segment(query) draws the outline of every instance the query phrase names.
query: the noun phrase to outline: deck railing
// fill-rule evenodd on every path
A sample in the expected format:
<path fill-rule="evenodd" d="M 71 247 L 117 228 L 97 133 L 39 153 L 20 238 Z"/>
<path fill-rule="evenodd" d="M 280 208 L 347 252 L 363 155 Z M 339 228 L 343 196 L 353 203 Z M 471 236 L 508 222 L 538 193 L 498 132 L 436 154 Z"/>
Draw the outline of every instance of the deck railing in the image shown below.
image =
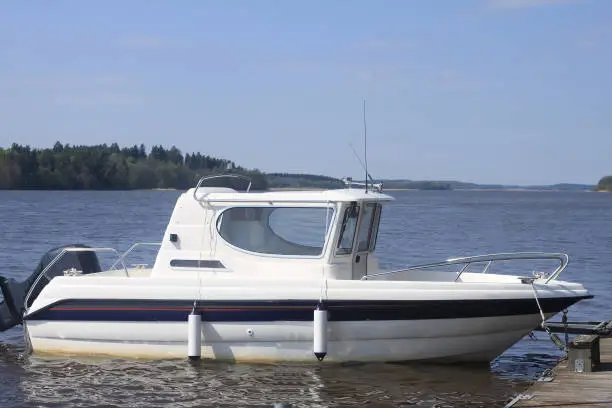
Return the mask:
<path fill-rule="evenodd" d="M 28 305 L 30 296 L 37 286 L 43 277 L 49 282 L 53 277 L 48 277 L 47 273 L 65 254 L 73 252 L 108 252 L 115 253 L 119 259 L 120 255 L 116 249 L 108 247 L 93 248 L 83 247 L 68 247 L 62 249 L 62 251 L 51 260 L 38 276 L 34 282 L 30 287 L 28 292 L 25 298 L 24 305 L 27 311 L 29 307 Z M 122 260 L 121 262 L 122 266 L 125 271 L 126 276 L 129 276 L 127 268 Z"/>
<path fill-rule="evenodd" d="M 200 178 L 196 186 L 193 191 L 193 196 L 196 201 L 199 201 L 197 194 L 199 187 L 205 187 L 205 183 L 212 180 L 217 179 L 227 178 L 240 179 L 249 182 L 244 192 L 249 192 L 252 186 L 252 181 L 249 177 L 239 174 L 222 174 L 218 175 L 206 176 Z"/>
<path fill-rule="evenodd" d="M 120 263 L 125 266 L 125 260 L 127 256 L 133 252 L 136 248 L 143 247 L 161 246 L 160 242 L 153 243 L 149 242 L 140 242 L 132 245 L 131 247 L 118 257 L 117 261 L 114 262 L 108 269 L 108 270 L 112 270 L 117 267 Z"/>
<path fill-rule="evenodd" d="M 484 264 L 481 273 L 487 273 L 491 264 L 502 261 L 555 260 L 559 261 L 559 266 L 549 275 L 540 275 L 546 278 L 545 284 L 555 279 L 565 270 L 569 262 L 569 258 L 567 254 L 561 253 L 525 252 L 518 252 L 516 253 L 508 253 L 490 254 L 448 259 L 444 261 L 412 266 L 396 270 L 381 272 L 364 276 L 361 280 L 368 280 L 375 277 L 395 274 L 410 271 L 428 269 L 438 267 L 444 267 L 454 265 L 461 265 L 462 267 L 456 272 L 457 274 L 455 281 L 458 281 L 462 273 L 466 271 L 471 265 L 478 264 Z"/>
<path fill-rule="evenodd" d="M 119 270 L 119 268 L 125 272 L 125 276 L 128 277 L 129 275 L 128 269 L 125 263 L 126 257 L 133 252 L 136 248 L 146 246 L 160 246 L 162 243 L 135 243 L 121 255 L 116 249 L 108 247 L 91 248 L 87 247 L 71 247 L 63 248 L 62 251 L 53 258 L 42 271 L 31 286 L 25 298 L 24 304 L 27 310 L 30 297 L 40 281 L 44 277 L 49 282 L 53 277 L 48 277 L 47 272 L 65 256 L 65 254 L 72 252 L 94 252 L 98 253 L 103 252 L 108 252 L 113 253 L 117 256 L 117 260 L 106 270 Z"/>

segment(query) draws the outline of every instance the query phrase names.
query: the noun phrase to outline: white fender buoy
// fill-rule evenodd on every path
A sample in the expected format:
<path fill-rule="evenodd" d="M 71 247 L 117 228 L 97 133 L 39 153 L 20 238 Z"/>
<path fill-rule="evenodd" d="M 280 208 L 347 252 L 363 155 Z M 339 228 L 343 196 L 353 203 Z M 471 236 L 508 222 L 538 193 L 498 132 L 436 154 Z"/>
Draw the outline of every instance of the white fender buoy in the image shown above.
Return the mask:
<path fill-rule="evenodd" d="M 319 303 L 314 311 L 313 326 L 313 351 L 318 361 L 322 361 L 325 357 L 327 353 L 327 332 L 328 314 L 326 305 L 323 303 Z"/>
<path fill-rule="evenodd" d="M 202 326 L 201 314 L 196 312 L 196 306 L 194 302 L 194 307 L 188 317 L 188 358 L 191 360 L 199 360 L 201 356 L 201 324 Z"/>

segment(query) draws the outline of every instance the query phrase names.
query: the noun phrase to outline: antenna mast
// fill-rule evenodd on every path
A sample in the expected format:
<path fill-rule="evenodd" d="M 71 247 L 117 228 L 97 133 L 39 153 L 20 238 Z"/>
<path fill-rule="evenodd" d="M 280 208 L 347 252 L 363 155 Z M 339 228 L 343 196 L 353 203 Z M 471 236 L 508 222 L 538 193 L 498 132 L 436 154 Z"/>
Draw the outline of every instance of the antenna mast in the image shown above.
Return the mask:
<path fill-rule="evenodd" d="M 368 176 L 369 174 L 367 168 L 367 133 L 366 112 L 366 102 L 364 98 L 363 103 L 363 121 L 364 143 L 364 153 L 365 181 L 365 191 L 367 194 L 368 188 Z"/>

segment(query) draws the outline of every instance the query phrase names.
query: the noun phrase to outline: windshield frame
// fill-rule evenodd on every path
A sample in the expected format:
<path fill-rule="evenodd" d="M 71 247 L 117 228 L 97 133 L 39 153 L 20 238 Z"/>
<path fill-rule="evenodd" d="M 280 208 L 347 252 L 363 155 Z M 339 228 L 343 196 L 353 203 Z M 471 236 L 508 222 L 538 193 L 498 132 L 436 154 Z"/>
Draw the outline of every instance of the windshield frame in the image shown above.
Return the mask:
<path fill-rule="evenodd" d="M 339 230 L 335 242 L 334 255 L 338 257 L 351 256 L 355 249 L 355 242 L 359 225 L 361 207 L 359 202 L 353 202 L 349 205 L 344 207 L 344 210 L 342 216 L 342 221 L 338 226 Z M 346 248 L 342 246 L 350 219 L 354 219 L 354 224 L 349 226 L 352 231 L 350 232 L 351 236 L 350 248 Z"/>

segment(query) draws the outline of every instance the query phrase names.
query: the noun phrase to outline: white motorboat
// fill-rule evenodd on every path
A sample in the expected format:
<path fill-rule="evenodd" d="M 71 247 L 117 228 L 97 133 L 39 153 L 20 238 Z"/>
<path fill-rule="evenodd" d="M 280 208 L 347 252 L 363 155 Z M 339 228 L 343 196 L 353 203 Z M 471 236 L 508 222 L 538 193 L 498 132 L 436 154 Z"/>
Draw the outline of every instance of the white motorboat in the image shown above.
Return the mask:
<path fill-rule="evenodd" d="M 0 331 L 23 323 L 26 339 L 35 354 L 98 355 L 143 358 L 178 358 L 188 356 L 242 362 L 297 362 L 398 361 L 427 360 L 487 362 L 499 355 L 547 319 L 580 300 L 592 297 L 581 284 L 558 281 L 558 276 L 569 263 L 566 254 L 520 253 L 474 256 L 389 271 L 380 270 L 375 250 L 382 208 L 394 199 L 383 193 L 380 184 L 321 191 L 253 191 L 209 186 L 210 182 L 233 176 L 205 178 L 178 198 L 152 267 L 127 267 L 125 260 L 133 250 L 145 244 L 135 244 L 107 270 L 100 269 L 97 253 L 115 250 L 75 245 L 55 249 L 46 254 L 30 278 L 21 283 L 5 278 L 0 279 L 4 300 L 0 305 Z M 554 260 L 556 268 L 549 273 L 509 275 L 489 273 L 499 261 Z"/>

